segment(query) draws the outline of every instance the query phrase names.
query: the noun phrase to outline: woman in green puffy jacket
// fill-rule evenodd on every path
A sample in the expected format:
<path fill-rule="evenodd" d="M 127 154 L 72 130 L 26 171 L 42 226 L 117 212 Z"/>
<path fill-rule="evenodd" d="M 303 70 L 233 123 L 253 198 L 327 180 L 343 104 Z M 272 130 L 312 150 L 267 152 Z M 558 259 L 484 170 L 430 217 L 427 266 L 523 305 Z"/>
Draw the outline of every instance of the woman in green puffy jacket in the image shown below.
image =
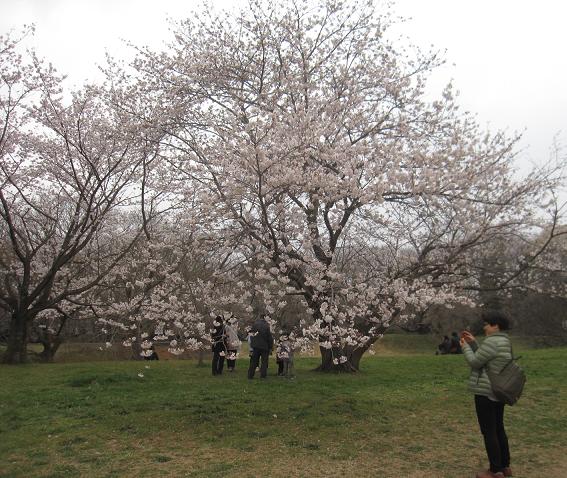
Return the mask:
<path fill-rule="evenodd" d="M 489 470 L 477 473 L 477 478 L 499 478 L 512 476 L 510 465 L 510 455 L 508 441 L 504 426 L 504 403 L 497 400 L 493 393 L 486 369 L 498 373 L 512 357 L 510 338 L 505 331 L 509 329 L 509 320 L 504 314 L 497 312 L 486 312 L 482 314 L 483 328 L 486 338 L 479 347 L 475 338 L 470 332 L 466 331 L 461 334 L 461 344 L 464 356 L 471 368 L 469 383 L 469 388 L 474 395 L 476 412 L 490 465 Z"/>

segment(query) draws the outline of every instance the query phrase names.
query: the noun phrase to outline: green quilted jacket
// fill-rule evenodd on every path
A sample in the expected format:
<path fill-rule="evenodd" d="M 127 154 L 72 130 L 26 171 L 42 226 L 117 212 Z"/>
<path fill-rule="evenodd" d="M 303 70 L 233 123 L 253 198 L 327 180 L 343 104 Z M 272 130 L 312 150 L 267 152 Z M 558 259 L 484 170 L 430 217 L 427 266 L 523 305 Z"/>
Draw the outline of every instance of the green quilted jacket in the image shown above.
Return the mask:
<path fill-rule="evenodd" d="M 475 342 L 463 345 L 463 353 L 466 360 L 471 367 L 471 371 L 469 379 L 469 390 L 476 395 L 482 395 L 494 400 L 497 398 L 492 394 L 490 382 L 485 367 L 488 367 L 490 371 L 500 372 L 500 371 L 512 357 L 511 347 L 511 343 L 507 334 L 503 332 L 497 332 L 485 338 L 480 346 Z"/>

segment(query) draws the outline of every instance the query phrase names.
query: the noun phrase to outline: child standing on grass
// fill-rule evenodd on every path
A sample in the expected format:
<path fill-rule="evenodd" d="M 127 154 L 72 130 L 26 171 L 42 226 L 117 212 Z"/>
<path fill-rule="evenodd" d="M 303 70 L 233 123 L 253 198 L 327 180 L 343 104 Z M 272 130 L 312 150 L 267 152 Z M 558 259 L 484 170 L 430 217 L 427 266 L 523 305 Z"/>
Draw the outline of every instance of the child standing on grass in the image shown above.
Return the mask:
<path fill-rule="evenodd" d="M 276 352 L 276 359 L 278 366 L 278 376 L 283 376 L 288 377 L 291 375 L 293 366 L 293 344 L 290 336 L 286 335 L 281 335 L 277 345 Z"/>

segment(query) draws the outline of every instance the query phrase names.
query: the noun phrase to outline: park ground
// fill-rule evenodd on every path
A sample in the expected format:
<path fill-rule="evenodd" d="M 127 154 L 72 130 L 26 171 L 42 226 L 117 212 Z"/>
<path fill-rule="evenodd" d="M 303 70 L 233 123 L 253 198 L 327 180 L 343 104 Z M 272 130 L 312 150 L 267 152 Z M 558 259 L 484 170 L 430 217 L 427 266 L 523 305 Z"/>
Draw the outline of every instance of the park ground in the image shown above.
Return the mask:
<path fill-rule="evenodd" d="M 69 357 L 62 363 L 0 367 L 0 477 L 260 477 L 447 477 L 473 477 L 476 471 L 487 467 L 471 395 L 466 391 L 467 367 L 462 356 L 434 356 L 432 338 L 419 336 L 386 336 L 374 355 L 363 359 L 360 374 L 324 375 L 313 371 L 318 362 L 316 357 L 298 357 L 293 380 L 274 376 L 275 362 L 271 361 L 268 380 L 246 380 L 247 357 L 239 359 L 236 372 L 218 377 L 211 376 L 208 365 L 199 367 L 195 360 L 162 360 L 158 362 L 104 361 L 73 362 Z M 529 376 L 524 396 L 516 406 L 506 408 L 506 420 L 516 477 L 566 478 L 567 474 L 567 347 L 537 348 L 532 340 L 515 340 L 515 351 Z"/>

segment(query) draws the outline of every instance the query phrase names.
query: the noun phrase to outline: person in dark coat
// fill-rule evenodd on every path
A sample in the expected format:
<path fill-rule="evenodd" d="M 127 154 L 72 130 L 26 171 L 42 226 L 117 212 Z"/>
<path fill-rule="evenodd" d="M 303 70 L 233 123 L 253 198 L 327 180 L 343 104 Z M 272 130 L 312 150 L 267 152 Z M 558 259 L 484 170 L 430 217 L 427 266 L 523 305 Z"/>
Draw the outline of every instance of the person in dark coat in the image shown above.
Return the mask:
<path fill-rule="evenodd" d="M 211 332 L 211 345 L 213 354 L 212 365 L 212 375 L 221 375 L 223 370 L 227 347 L 225 329 L 222 317 L 217 316 L 213 322 L 213 328 Z"/>
<path fill-rule="evenodd" d="M 436 353 L 436 355 L 440 354 L 444 355 L 449 353 L 451 346 L 451 342 L 450 338 L 446 335 L 445 334 L 443 341 L 438 345 L 438 349 Z"/>
<path fill-rule="evenodd" d="M 449 353 L 454 354 L 462 354 L 462 348 L 460 344 L 460 339 L 457 333 L 458 332 L 453 332 L 452 335 L 451 340 L 451 344 L 450 348 Z"/>
<path fill-rule="evenodd" d="M 250 364 L 248 372 L 248 378 L 252 380 L 261 358 L 260 371 L 260 378 L 267 378 L 268 357 L 272 352 L 274 343 L 272 334 L 269 325 L 265 319 L 265 315 L 261 315 L 260 318 L 255 321 L 250 331 L 250 344 L 253 350 L 251 356 Z"/>

